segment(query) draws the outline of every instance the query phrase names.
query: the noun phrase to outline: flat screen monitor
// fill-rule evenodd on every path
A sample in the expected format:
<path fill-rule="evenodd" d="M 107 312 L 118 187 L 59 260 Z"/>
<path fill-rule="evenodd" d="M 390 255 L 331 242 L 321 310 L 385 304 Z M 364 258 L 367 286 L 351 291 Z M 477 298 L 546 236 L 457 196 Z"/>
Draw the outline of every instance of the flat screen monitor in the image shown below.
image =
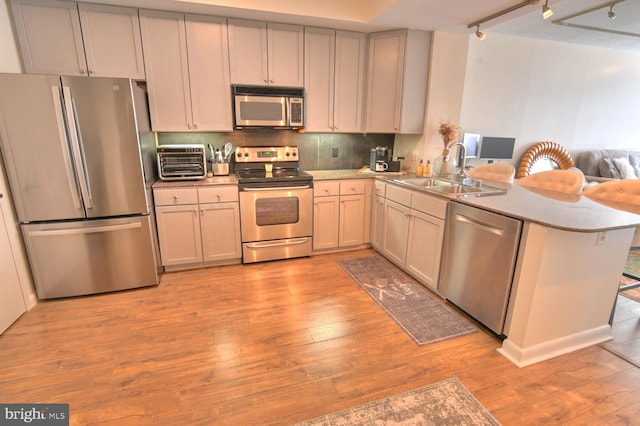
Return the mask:
<path fill-rule="evenodd" d="M 478 158 L 488 160 L 491 162 L 494 160 L 509 160 L 513 157 L 515 142 L 515 138 L 499 137 L 491 137 L 483 136 L 481 143 Z"/>
<path fill-rule="evenodd" d="M 466 155 L 466 159 L 476 158 L 478 151 L 478 145 L 480 138 L 480 134 L 468 133 L 463 133 L 461 142 L 462 142 L 465 148 Z M 458 148 L 457 155 L 457 164 L 460 165 L 462 161 L 462 150 Z"/>

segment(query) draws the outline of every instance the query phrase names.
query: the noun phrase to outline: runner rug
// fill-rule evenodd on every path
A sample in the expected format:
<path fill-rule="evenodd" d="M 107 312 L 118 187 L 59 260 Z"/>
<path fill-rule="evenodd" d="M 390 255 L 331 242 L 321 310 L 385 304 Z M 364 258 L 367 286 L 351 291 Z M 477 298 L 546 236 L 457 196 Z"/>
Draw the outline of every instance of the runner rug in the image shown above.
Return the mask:
<path fill-rule="evenodd" d="M 342 259 L 337 261 L 344 270 L 410 335 L 418 345 L 422 345 L 472 333 L 478 331 L 471 324 L 459 316 L 428 294 L 427 290 L 394 266 L 377 256 L 367 256 L 358 258 Z"/>
<path fill-rule="evenodd" d="M 296 426 L 335 426 L 374 425 L 439 425 L 443 426 L 454 425 L 500 425 L 497 421 L 455 377 L 429 386 L 358 406 L 339 412 L 298 423 Z"/>

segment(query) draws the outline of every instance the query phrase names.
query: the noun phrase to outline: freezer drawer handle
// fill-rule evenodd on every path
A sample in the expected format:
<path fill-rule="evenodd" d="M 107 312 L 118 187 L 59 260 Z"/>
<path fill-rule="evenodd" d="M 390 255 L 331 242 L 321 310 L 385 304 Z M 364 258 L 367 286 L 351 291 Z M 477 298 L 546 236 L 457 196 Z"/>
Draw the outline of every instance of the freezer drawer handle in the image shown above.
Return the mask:
<path fill-rule="evenodd" d="M 286 240 L 283 242 L 273 242 L 255 243 L 251 243 L 247 244 L 247 247 L 256 249 L 263 248 L 275 247 L 284 246 L 289 246 L 293 245 L 304 244 L 310 240 L 307 238 L 300 238 L 302 239 L 291 240 L 293 239 Z"/>
<path fill-rule="evenodd" d="M 65 235 L 84 234 L 95 233 L 110 232 L 141 228 L 142 226 L 141 222 L 135 222 L 126 224 L 107 226 L 100 226 L 88 228 L 77 228 L 65 229 L 51 230 L 33 231 L 29 233 L 32 236 L 48 236 Z"/>
<path fill-rule="evenodd" d="M 495 234 L 499 236 L 503 236 L 505 231 L 501 228 L 498 228 L 489 224 L 479 221 L 473 219 L 458 213 L 457 213 L 455 217 L 457 221 L 470 224 L 478 227 L 487 232 Z"/>

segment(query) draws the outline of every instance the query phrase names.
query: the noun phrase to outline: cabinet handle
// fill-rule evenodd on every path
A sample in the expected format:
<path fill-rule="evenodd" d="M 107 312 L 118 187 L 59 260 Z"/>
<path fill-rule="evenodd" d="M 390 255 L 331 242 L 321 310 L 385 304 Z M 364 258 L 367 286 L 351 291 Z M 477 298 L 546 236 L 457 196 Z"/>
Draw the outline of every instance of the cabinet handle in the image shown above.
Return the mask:
<path fill-rule="evenodd" d="M 80 68 L 80 73 L 84 75 L 85 74 L 87 74 L 87 72 L 84 68 Z"/>
<path fill-rule="evenodd" d="M 222 198 L 221 194 L 217 194 L 217 197 L 218 201 L 221 201 L 221 197 Z"/>
<path fill-rule="evenodd" d="M 177 203 L 178 201 L 178 196 L 176 195 L 173 196 L 174 203 Z"/>
<path fill-rule="evenodd" d="M 272 79 L 270 79 L 269 82 L 272 83 L 275 81 Z"/>
<path fill-rule="evenodd" d="M 190 131 L 192 128 L 192 127 L 191 123 L 187 123 L 187 127 Z"/>
<path fill-rule="evenodd" d="M 195 130 L 199 127 L 198 126 L 195 122 L 193 125 L 193 129 Z"/>

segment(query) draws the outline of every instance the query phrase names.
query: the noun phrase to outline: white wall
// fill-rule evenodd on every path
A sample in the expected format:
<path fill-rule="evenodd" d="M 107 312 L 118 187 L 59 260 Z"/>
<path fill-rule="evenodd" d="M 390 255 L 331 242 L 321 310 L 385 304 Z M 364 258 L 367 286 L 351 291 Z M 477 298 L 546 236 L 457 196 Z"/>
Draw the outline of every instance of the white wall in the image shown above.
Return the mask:
<path fill-rule="evenodd" d="M 9 240 L 16 263 L 17 271 L 25 302 L 28 310 L 37 303 L 37 298 L 31 276 L 28 261 L 22 240 L 19 226 L 16 214 L 12 207 L 13 205 L 3 164 L 0 158 L 0 192 L 5 194 L 7 202 L 0 203 L 0 207 L 7 223 L 7 228 L 9 232 Z M 0 1 L 0 72 L 7 73 L 21 73 L 21 66 L 15 40 L 13 34 L 8 12 L 8 8 L 6 0 Z"/>
<path fill-rule="evenodd" d="M 536 142 L 550 140 L 561 144 L 576 158 L 577 153 L 592 148 L 640 149 L 640 54 L 545 41 L 490 34 L 484 41 L 470 38 L 460 124 L 468 131 L 490 136 L 517 137 L 513 165 L 517 164 L 524 151 Z"/>
<path fill-rule="evenodd" d="M 551 140 L 563 145 L 575 159 L 578 153 L 587 149 L 600 148 L 640 149 L 640 54 L 554 42 L 491 34 L 481 41 L 474 36 L 435 32 L 433 41 L 424 135 L 397 135 L 395 141 L 396 153 L 410 156 L 413 151 L 421 158 L 433 160 L 440 152 L 442 142 L 437 131 L 438 122 L 444 118 L 458 123 L 465 131 L 490 136 L 516 137 L 516 147 L 512 163 L 516 166 L 527 148 L 539 141 Z M 409 161 L 410 171 L 414 171 L 414 163 Z M 470 164 L 480 164 L 477 159 Z"/>

